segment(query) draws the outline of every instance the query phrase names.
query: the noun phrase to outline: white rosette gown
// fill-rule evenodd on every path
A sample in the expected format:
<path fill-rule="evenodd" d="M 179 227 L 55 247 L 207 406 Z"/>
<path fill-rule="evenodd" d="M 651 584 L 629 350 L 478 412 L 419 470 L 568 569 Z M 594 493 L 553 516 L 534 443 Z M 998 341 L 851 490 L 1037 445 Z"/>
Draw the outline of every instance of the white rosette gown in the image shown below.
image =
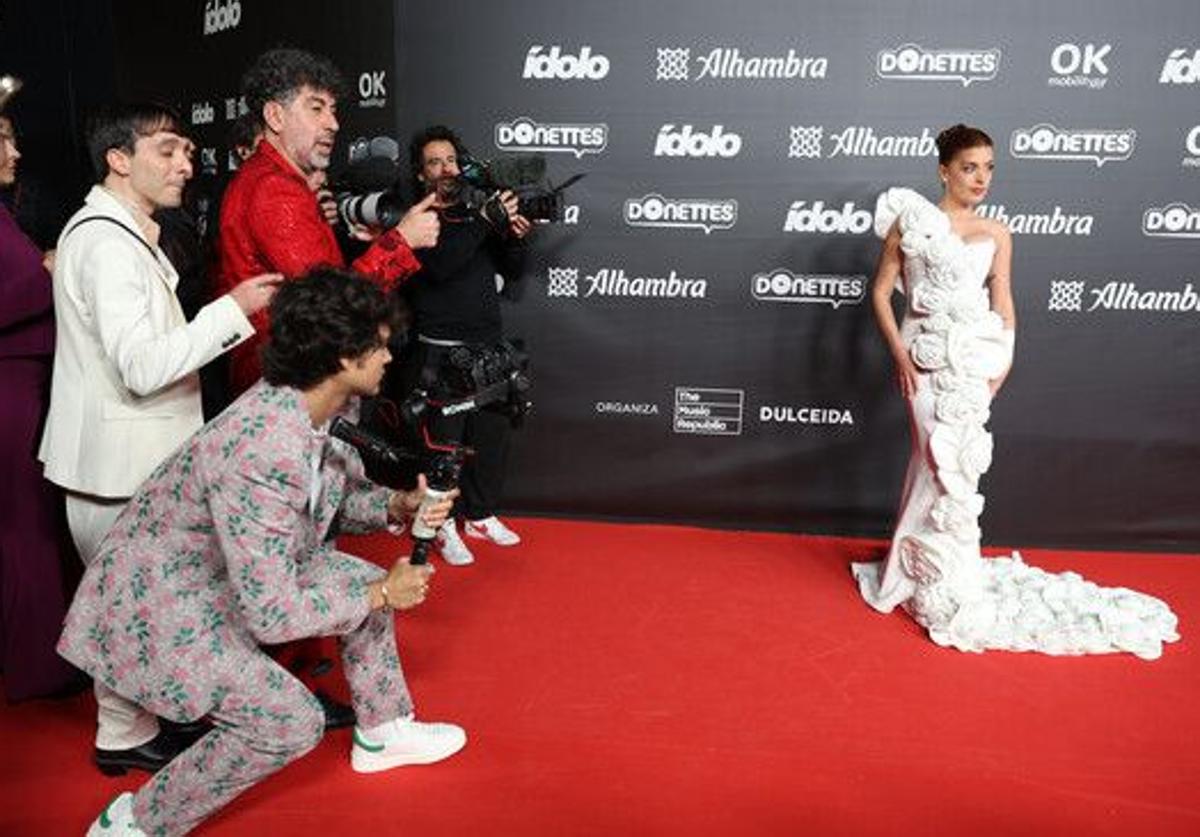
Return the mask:
<path fill-rule="evenodd" d="M 953 232 L 948 215 L 913 190 L 893 188 L 879 196 L 874 230 L 883 239 L 898 220 L 904 263 L 901 287 L 908 301 L 900 335 L 920 372 L 917 392 L 910 402 L 913 450 L 904 485 L 899 516 L 889 553 L 883 562 L 854 564 L 851 569 L 868 604 L 885 613 L 902 604 L 936 643 L 966 651 L 1000 649 L 1066 655 L 1125 651 L 1147 659 L 1160 657 L 1163 643 L 1178 639 L 1176 615 L 1159 599 L 1123 588 L 1101 588 L 1073 573 L 1052 574 L 1024 564 L 1019 554 L 986 560 L 981 557 L 978 519 L 985 503 L 977 484 L 992 462 L 992 435 L 985 429 L 991 398 L 988 383 L 1012 363 L 1013 334 L 990 307 L 986 283 L 994 253 L 993 239 L 965 242 Z"/>

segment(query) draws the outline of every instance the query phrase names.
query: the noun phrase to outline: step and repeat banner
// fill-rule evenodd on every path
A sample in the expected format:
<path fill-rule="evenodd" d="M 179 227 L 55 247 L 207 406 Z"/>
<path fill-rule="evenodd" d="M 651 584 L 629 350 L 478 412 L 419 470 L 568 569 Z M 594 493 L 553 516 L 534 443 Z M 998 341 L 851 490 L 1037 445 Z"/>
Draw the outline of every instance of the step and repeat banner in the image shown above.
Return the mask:
<path fill-rule="evenodd" d="M 533 359 L 535 409 L 516 438 L 506 505 L 518 512 L 874 535 L 887 534 L 909 452 L 907 417 L 869 308 L 870 284 L 880 247 L 870 223 L 877 193 L 898 184 L 938 198 L 935 135 L 960 120 L 988 131 L 996 143 L 996 177 L 982 214 L 1007 222 L 1014 235 L 1013 283 L 1018 315 L 1016 367 L 992 408 L 995 460 L 985 482 L 984 534 L 991 543 L 1200 549 L 1200 329 L 1200 8 L 1191 0 L 1164 0 L 1147 9 L 1124 3 L 961 2 L 935 10 L 916 2 L 692 4 L 687 2 L 566 4 L 532 0 L 445 4 L 292 2 L 285 6 L 249 0 L 178 3 L 169 19 L 152 2 L 121 0 L 114 5 L 123 90 L 182 102 L 198 139 L 202 206 L 211 214 L 232 166 L 226 134 L 238 111 L 237 78 L 256 52 L 279 43 L 306 47 L 332 56 L 347 77 L 338 159 L 364 153 L 405 153 L 409 134 L 430 122 L 451 125 L 478 158 L 543 154 L 552 183 L 586 175 L 567 190 L 563 220 L 536 229 L 521 298 L 505 310 L 508 333 L 525 338 Z"/>

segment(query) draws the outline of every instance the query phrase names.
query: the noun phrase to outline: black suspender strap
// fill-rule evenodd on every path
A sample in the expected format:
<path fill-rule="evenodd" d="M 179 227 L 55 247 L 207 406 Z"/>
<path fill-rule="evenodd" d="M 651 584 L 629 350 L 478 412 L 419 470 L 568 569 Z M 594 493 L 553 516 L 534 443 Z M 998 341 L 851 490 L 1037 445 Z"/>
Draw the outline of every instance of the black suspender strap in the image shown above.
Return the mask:
<path fill-rule="evenodd" d="M 157 260 L 157 255 L 152 247 L 147 241 L 128 226 L 120 221 L 110 217 L 97 215 L 81 219 L 74 224 L 63 233 L 63 239 L 80 226 L 86 223 L 96 221 L 104 221 L 115 225 L 123 229 L 149 252 L 151 256 Z"/>

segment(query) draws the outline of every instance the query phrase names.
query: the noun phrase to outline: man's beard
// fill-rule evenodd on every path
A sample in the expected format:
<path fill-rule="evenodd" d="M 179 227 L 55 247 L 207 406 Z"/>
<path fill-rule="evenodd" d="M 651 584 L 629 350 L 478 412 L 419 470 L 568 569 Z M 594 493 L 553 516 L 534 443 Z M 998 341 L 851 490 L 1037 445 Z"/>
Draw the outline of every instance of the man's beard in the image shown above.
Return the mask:
<path fill-rule="evenodd" d="M 454 203 L 458 202 L 461 192 L 456 177 L 439 177 L 434 185 L 434 189 L 437 193 L 439 200 L 445 203 Z"/>
<path fill-rule="evenodd" d="M 312 171 L 321 170 L 327 170 L 330 165 L 332 154 L 319 151 L 315 149 L 309 154 L 309 163 Z"/>

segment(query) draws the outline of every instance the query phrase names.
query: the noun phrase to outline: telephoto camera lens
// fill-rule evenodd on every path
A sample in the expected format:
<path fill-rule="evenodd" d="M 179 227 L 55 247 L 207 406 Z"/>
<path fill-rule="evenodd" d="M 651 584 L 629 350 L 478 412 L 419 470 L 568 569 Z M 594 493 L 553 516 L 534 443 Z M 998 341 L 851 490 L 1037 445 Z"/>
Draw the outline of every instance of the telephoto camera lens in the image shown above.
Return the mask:
<path fill-rule="evenodd" d="M 338 214 L 348 226 L 360 225 L 372 227 L 389 228 L 399 223 L 404 213 L 404 207 L 398 195 L 391 191 L 381 191 L 360 195 L 345 193 L 338 196 Z"/>

